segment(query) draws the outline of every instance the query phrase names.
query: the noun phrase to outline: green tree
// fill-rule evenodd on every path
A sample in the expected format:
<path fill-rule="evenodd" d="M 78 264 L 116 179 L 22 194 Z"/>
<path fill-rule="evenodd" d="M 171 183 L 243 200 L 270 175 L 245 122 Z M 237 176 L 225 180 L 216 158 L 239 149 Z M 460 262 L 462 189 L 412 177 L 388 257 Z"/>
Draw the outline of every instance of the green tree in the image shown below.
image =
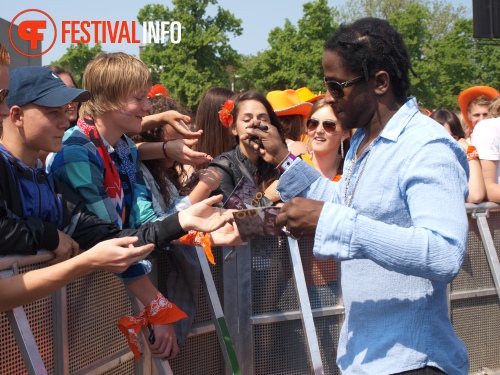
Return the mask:
<path fill-rule="evenodd" d="M 403 15 L 406 10 L 415 5 L 428 9 L 429 14 L 433 16 L 428 18 L 428 30 L 434 38 L 438 38 L 451 30 L 455 21 L 464 18 L 467 12 L 466 8 L 462 6 L 456 7 L 446 1 L 440 0 L 348 0 L 340 10 L 341 18 L 347 23 L 363 17 L 373 17 L 387 19 L 393 14 L 397 12 Z"/>
<path fill-rule="evenodd" d="M 328 37 L 333 33 L 337 26 L 335 19 L 338 14 L 335 8 L 329 7 L 326 0 L 316 0 L 303 4 L 304 15 L 298 22 L 297 26 L 293 25 L 287 18 L 283 27 L 275 27 L 269 34 L 268 41 L 270 48 L 264 51 L 253 59 L 251 73 L 256 89 L 262 92 L 267 92 L 273 90 L 281 90 L 306 86 L 315 92 L 324 91 L 324 86 L 322 81 L 323 73 L 321 61 L 323 53 L 323 46 Z"/>
<path fill-rule="evenodd" d="M 500 69 L 500 47 L 487 44 L 473 38 L 473 25 L 471 19 L 463 19 L 455 22 L 452 30 L 439 40 L 433 42 L 432 49 L 428 55 L 426 69 L 433 72 L 432 91 L 436 94 L 433 102 L 429 103 L 429 108 L 443 108 L 458 109 L 457 97 L 460 92 L 469 87 L 477 85 L 488 85 L 496 88 L 500 88 L 500 79 L 497 74 Z"/>
<path fill-rule="evenodd" d="M 388 22 L 392 25 L 403 35 L 406 46 L 407 46 L 413 70 L 416 75 L 410 73 L 411 85 L 409 94 L 416 97 L 421 103 L 424 98 L 428 101 L 433 100 L 434 95 L 429 77 L 431 72 L 426 69 L 427 64 L 426 55 L 429 50 L 429 46 L 432 36 L 428 26 L 431 21 L 431 14 L 428 8 L 418 3 L 414 3 L 404 10 L 397 10 L 388 14 L 387 18 Z"/>
<path fill-rule="evenodd" d="M 242 34 L 241 21 L 228 11 L 218 7 L 215 17 L 206 15 L 206 9 L 209 4 L 217 4 L 217 0 L 173 0 L 173 9 L 158 4 L 146 6 L 139 11 L 138 18 L 139 22 L 152 21 L 179 21 L 182 26 L 182 37 L 180 43 L 150 44 L 141 51 L 141 59 L 152 69 L 153 83 L 161 82 L 178 101 L 192 109 L 196 106 L 202 94 L 210 87 L 217 86 L 230 87 L 230 78 L 227 70 L 227 66 L 240 67 L 240 55 L 229 45 L 229 34 L 237 36 Z"/>
<path fill-rule="evenodd" d="M 100 43 L 97 43 L 93 48 L 89 48 L 88 44 L 80 43 L 76 44 L 73 44 L 69 46 L 65 54 L 58 60 L 51 62 L 51 65 L 57 65 L 66 68 L 70 69 L 74 75 L 80 88 L 81 86 L 82 78 L 84 70 L 87 65 L 96 55 L 102 51 L 102 47 Z"/>

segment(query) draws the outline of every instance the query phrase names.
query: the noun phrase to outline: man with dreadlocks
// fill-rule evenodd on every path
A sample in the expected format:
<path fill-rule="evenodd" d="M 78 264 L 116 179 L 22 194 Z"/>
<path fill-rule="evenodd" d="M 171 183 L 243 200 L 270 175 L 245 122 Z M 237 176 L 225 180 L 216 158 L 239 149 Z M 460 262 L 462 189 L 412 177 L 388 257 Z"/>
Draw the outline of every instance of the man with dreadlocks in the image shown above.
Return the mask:
<path fill-rule="evenodd" d="M 342 25 L 326 43 L 323 58 L 327 101 L 344 127 L 357 128 L 345 161 L 342 181 L 333 184 L 304 162 L 291 156 L 272 129 L 266 132 L 253 128 L 247 129 L 248 136 L 262 138 L 262 157 L 282 170 L 278 190 L 283 201 L 287 201 L 277 219 L 277 223 L 294 236 L 315 235 L 314 254 L 321 258 L 331 257 L 341 263 L 341 281 L 345 313 L 337 354 L 337 363 L 343 374 L 467 374 L 469 366 L 465 345 L 455 334 L 448 315 L 447 286 L 459 272 L 465 255 L 468 224 L 463 202 L 467 196 L 468 164 L 464 151 L 436 122 L 420 113 L 415 98 L 408 98 L 410 62 L 402 37 L 386 20 L 365 17 L 349 25 Z"/>

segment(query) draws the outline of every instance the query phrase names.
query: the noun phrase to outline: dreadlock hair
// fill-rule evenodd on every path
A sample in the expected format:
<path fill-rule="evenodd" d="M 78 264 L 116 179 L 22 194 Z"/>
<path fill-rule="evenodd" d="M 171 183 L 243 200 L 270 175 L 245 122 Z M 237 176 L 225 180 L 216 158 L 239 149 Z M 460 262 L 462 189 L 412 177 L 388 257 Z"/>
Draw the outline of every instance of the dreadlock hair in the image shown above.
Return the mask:
<path fill-rule="evenodd" d="M 155 159 L 151 160 L 144 160 L 143 162 L 150 172 L 159 186 L 163 198 L 167 207 L 172 203 L 171 194 L 166 180 L 168 180 L 180 191 L 181 185 L 180 180 L 185 176 L 185 172 L 180 163 L 176 162 L 169 168 L 165 168 L 163 164 L 164 159 Z M 184 115 L 191 116 L 191 113 L 170 97 L 158 96 L 149 99 L 152 106 L 151 114 L 159 113 L 170 110 L 174 110 Z M 164 132 L 165 124 L 147 131 L 145 131 L 131 137 L 136 143 L 143 142 L 163 142 L 165 137 Z"/>
<path fill-rule="evenodd" d="M 351 72 L 363 74 L 367 82 L 377 72 L 383 70 L 389 74 L 396 101 L 401 104 L 406 101 L 408 91 L 410 87 L 409 70 L 415 75 L 411 65 L 408 50 L 404 43 L 402 35 L 385 20 L 368 17 L 360 19 L 349 25 L 342 24 L 339 28 L 325 44 L 325 50 L 337 53 L 343 61 L 344 67 Z"/>

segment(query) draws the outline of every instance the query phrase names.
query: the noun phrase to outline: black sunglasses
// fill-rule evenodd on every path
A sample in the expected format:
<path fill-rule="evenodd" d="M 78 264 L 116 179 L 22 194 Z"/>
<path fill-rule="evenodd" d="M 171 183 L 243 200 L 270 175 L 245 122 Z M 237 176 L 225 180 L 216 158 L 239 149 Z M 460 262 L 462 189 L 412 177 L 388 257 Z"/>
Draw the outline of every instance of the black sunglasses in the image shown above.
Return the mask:
<path fill-rule="evenodd" d="M 330 120 L 325 120 L 321 122 L 319 120 L 312 118 L 311 118 L 307 120 L 307 130 L 310 131 L 315 131 L 319 125 L 321 123 L 325 131 L 326 132 L 330 134 L 335 132 L 336 128 L 336 124 L 334 121 Z"/>
<path fill-rule="evenodd" d="M 365 80 L 365 76 L 359 76 L 359 77 L 343 82 L 331 81 L 324 77 L 324 83 L 326 88 L 330 93 L 330 94 L 336 98 L 340 98 L 344 97 L 344 88 L 351 86 L 364 80 Z"/>
<path fill-rule="evenodd" d="M 0 103 L 2 103 L 6 98 L 9 92 L 9 90 L 7 89 L 0 89 Z"/>

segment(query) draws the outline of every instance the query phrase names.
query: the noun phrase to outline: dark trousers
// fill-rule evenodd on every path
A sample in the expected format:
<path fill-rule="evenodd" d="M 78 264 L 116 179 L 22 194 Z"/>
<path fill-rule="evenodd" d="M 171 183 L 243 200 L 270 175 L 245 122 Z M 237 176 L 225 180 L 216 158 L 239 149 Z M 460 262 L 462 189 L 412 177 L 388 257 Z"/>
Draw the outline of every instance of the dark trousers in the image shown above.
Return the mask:
<path fill-rule="evenodd" d="M 439 369 L 435 367 L 429 366 L 424 367 L 419 369 L 411 370 L 395 374 L 392 375 L 437 375 L 446 374 L 446 373 Z"/>

